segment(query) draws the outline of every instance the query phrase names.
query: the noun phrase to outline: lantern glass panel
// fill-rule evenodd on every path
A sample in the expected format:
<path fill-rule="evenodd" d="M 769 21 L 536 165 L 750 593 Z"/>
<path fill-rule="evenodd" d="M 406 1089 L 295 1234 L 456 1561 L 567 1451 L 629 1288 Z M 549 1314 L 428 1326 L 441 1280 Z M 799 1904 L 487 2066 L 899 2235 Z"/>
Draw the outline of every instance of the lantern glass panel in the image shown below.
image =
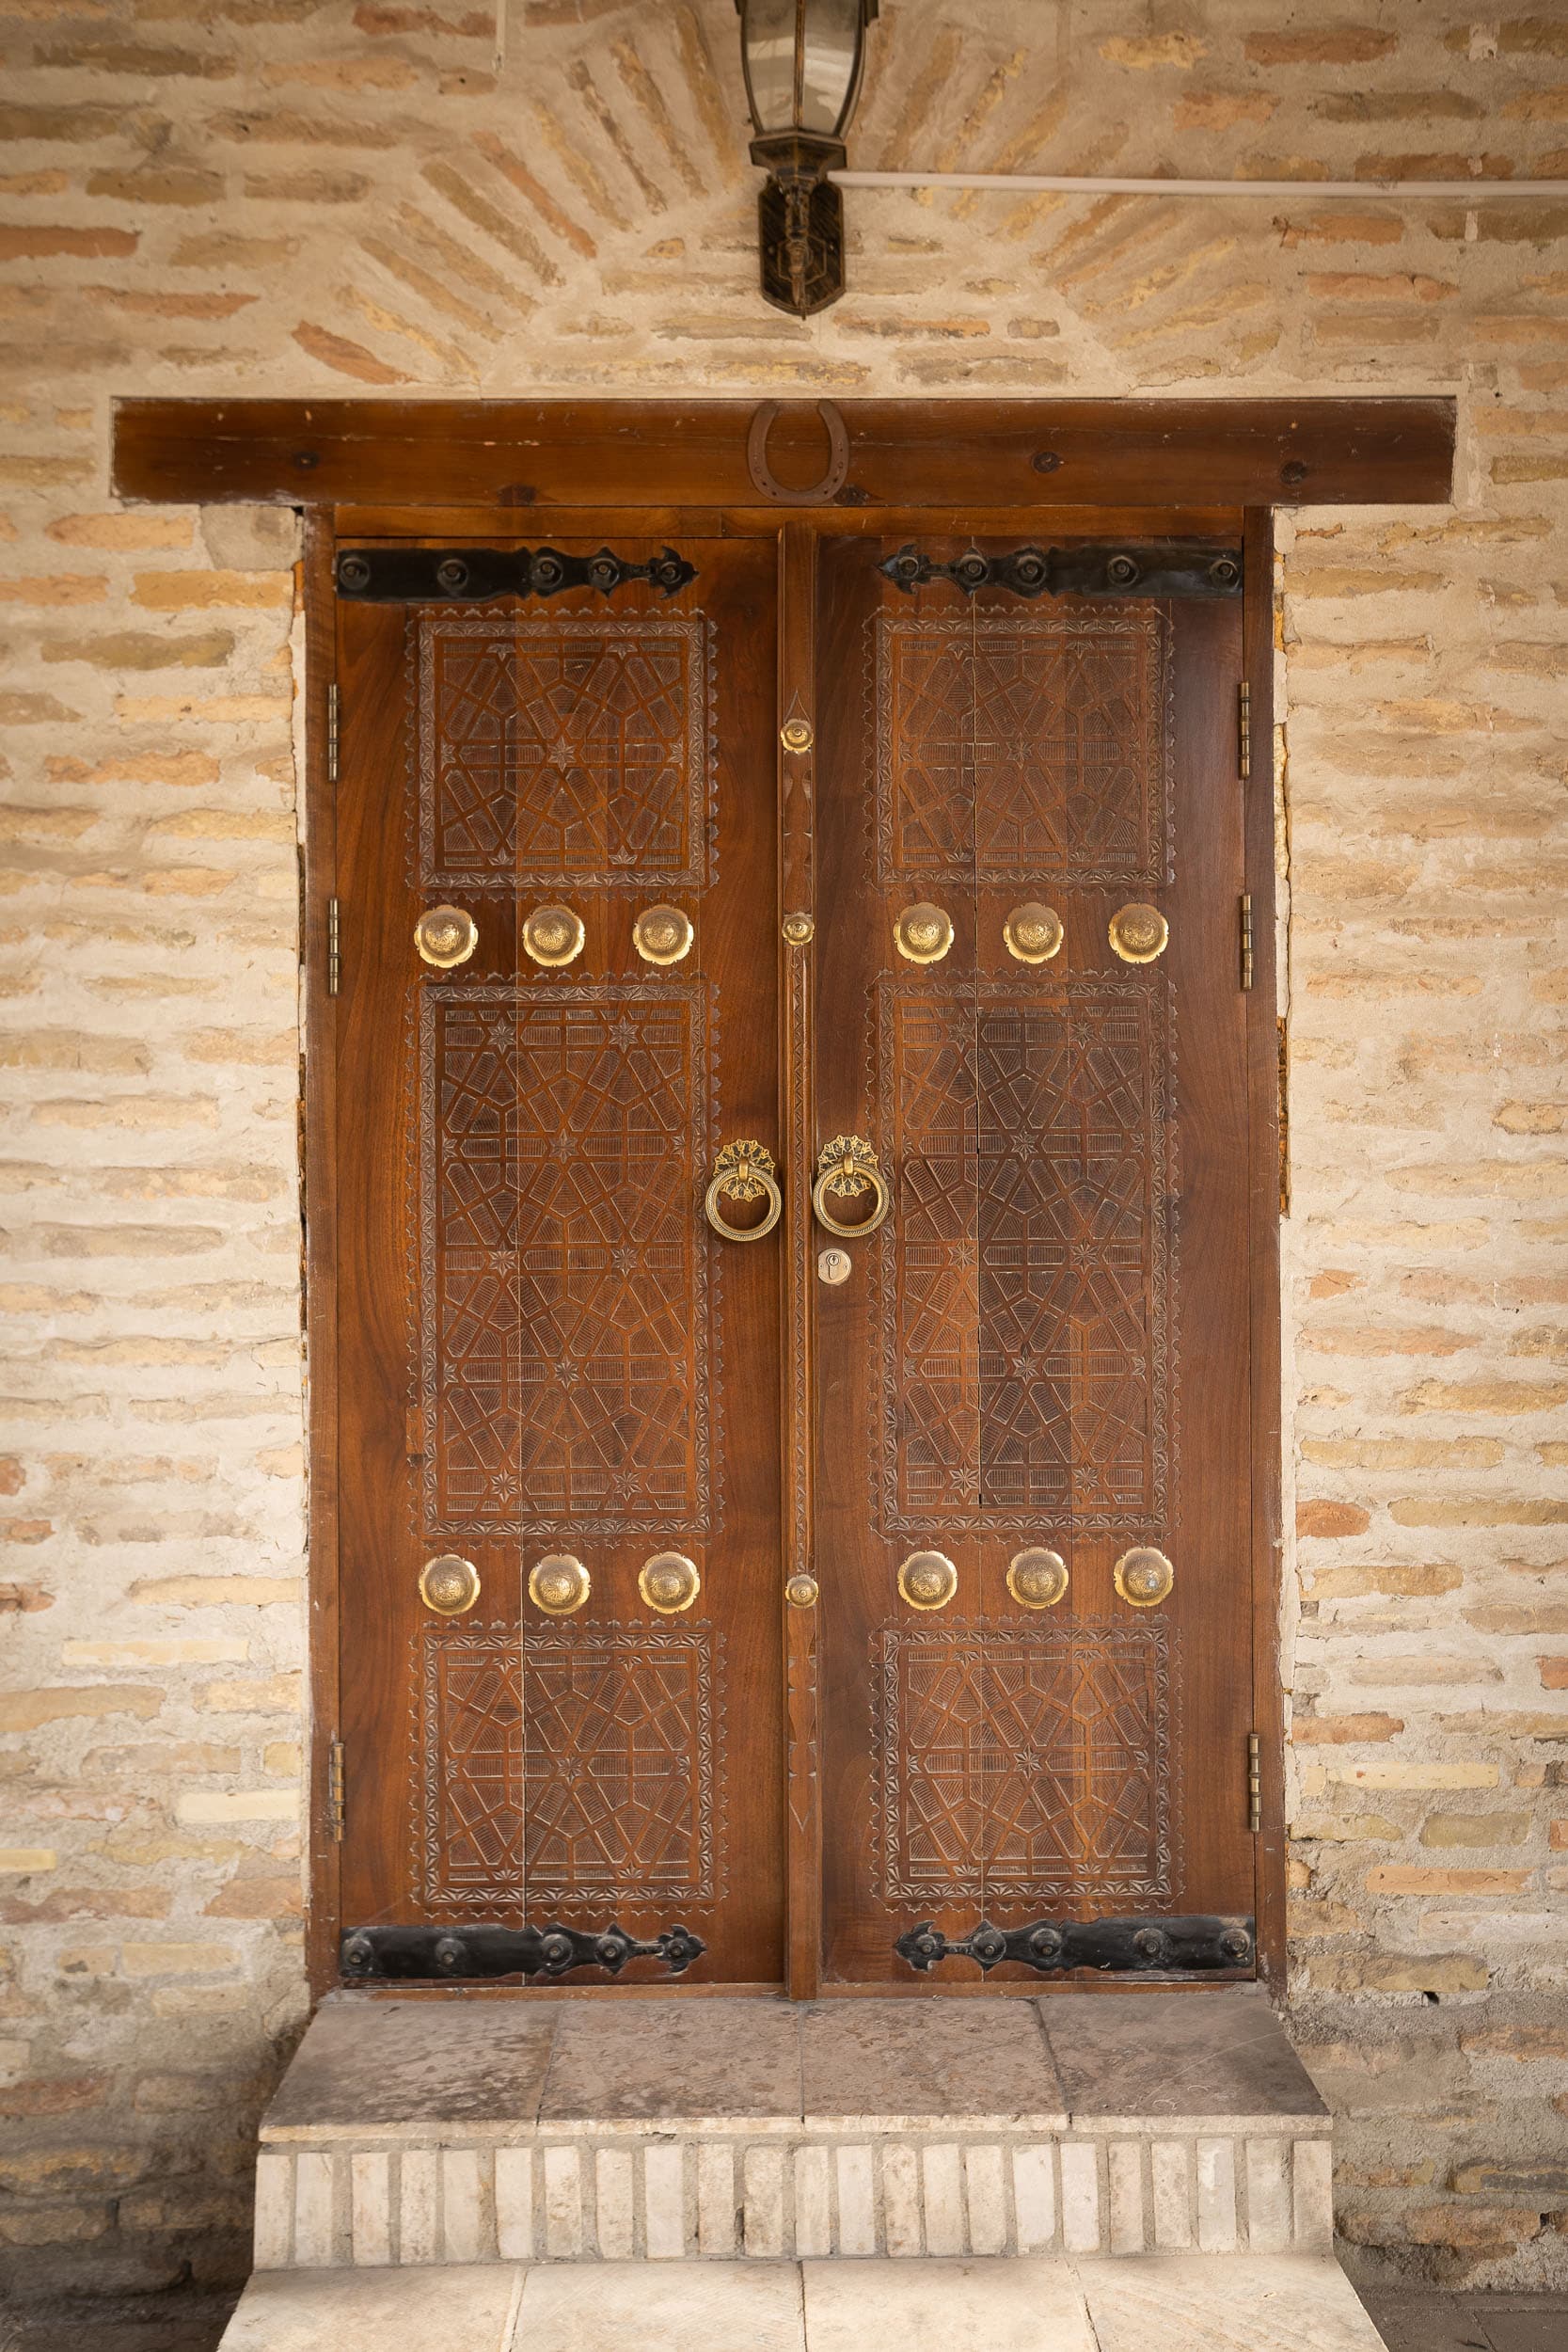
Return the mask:
<path fill-rule="evenodd" d="M 746 0 L 743 37 L 748 96 L 758 134 L 781 133 L 795 129 L 828 137 L 842 136 L 857 90 L 863 26 L 863 0 Z"/>

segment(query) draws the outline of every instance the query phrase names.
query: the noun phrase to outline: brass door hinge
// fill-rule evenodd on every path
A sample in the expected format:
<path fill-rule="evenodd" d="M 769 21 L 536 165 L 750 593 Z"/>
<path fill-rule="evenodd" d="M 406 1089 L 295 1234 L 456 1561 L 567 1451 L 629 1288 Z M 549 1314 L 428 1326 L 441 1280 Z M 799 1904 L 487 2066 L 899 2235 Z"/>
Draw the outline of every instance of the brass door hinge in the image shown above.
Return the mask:
<path fill-rule="evenodd" d="M 328 995 L 335 996 L 339 993 L 341 977 L 341 914 L 339 898 L 334 895 L 327 902 L 327 962 L 326 988 Z"/>
<path fill-rule="evenodd" d="M 341 1842 L 344 1833 L 345 1812 L 345 1772 L 344 1745 L 341 1740 L 334 1739 L 330 1744 L 328 1757 L 327 1818 L 330 1835 L 335 1842 Z"/>
<path fill-rule="evenodd" d="M 1243 680 L 1239 684 L 1238 698 L 1238 755 L 1240 779 L 1244 782 L 1251 780 L 1251 724 L 1250 682 Z"/>
<path fill-rule="evenodd" d="M 1259 1835 L 1261 1829 L 1260 1739 L 1258 1733 L 1250 1732 L 1247 1739 L 1247 1776 L 1248 1827 L 1250 1834 Z"/>
<path fill-rule="evenodd" d="M 1243 991 L 1250 991 L 1254 984 L 1254 949 L 1251 893 L 1242 893 L 1240 902 L 1241 986 Z"/>
<path fill-rule="evenodd" d="M 334 681 L 327 687 L 326 749 L 327 781 L 336 786 L 339 776 L 340 693 L 338 684 Z"/>

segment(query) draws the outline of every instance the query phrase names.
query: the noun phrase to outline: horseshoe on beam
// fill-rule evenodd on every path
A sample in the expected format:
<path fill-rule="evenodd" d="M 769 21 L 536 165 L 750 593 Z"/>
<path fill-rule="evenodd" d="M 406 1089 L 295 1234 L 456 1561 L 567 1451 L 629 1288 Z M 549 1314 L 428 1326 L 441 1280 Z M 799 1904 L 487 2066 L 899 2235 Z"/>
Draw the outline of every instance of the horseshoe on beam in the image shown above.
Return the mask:
<path fill-rule="evenodd" d="M 818 401 L 816 407 L 829 436 L 830 454 L 828 469 L 817 483 L 805 488 L 790 488 L 779 483 L 768 467 L 767 453 L 770 432 L 782 404 L 769 400 L 759 405 L 752 419 L 747 439 L 747 464 L 752 485 L 760 493 L 779 503 L 811 505 L 831 501 L 846 482 L 849 460 L 849 437 L 840 411 L 832 401 Z"/>

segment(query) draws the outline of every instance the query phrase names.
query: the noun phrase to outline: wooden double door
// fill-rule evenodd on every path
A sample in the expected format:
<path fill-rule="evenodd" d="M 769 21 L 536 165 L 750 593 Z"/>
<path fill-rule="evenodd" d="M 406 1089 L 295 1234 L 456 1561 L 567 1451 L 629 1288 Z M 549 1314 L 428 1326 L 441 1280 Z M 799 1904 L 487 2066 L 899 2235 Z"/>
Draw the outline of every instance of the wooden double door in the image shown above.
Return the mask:
<path fill-rule="evenodd" d="M 1081 1973 L 1232 1976 L 1254 1969 L 1252 1446 L 1240 533 L 1197 541 L 1077 525 L 1060 541 L 804 523 L 738 530 L 716 516 L 664 534 L 495 531 L 461 543 L 344 536 L 335 551 L 330 1051 L 333 1062 L 339 1693 L 330 1767 L 344 1978 L 883 1989 L 1081 1981 Z"/>

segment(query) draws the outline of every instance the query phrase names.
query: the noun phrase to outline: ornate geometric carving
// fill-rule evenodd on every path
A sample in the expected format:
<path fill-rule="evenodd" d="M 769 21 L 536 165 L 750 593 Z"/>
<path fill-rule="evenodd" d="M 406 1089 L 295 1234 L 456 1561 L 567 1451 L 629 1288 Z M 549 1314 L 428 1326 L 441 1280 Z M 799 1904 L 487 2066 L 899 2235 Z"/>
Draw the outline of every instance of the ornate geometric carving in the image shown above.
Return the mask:
<path fill-rule="evenodd" d="M 881 1354 L 879 1519 L 884 1534 L 1117 1529 L 1150 1533 L 1165 1525 L 1175 1441 L 1172 1348 L 1176 1175 L 1166 1111 L 1175 1050 L 1168 991 L 1148 983 L 1079 978 L 945 983 L 886 977 L 879 985 L 878 1063 L 880 1129 L 895 1152 L 896 1224 L 878 1245 Z"/>
<path fill-rule="evenodd" d="M 882 613 L 874 620 L 877 707 L 877 860 L 879 886 L 950 884 L 958 888 L 1053 881 L 1081 886 L 1141 882 L 1152 888 L 1174 878 L 1170 773 L 1174 736 L 1169 618 L 1157 605 L 1128 606 L 1101 612 L 1046 612 L 943 620 Z"/>
<path fill-rule="evenodd" d="M 496 613 L 462 618 L 436 612 L 419 618 L 419 746 L 417 883 L 421 890 L 513 892 L 537 888 L 699 890 L 709 880 L 711 796 L 715 775 L 710 627 L 701 616 L 529 619 Z"/>
<path fill-rule="evenodd" d="M 998 1629 L 884 1629 L 873 1641 L 878 1893 L 888 1902 L 1031 1902 L 1053 1897 L 1168 1898 L 1177 1883 L 1173 1836 L 1172 1634 L 1166 1625 L 1082 1622 L 1019 1632 Z"/>
<path fill-rule="evenodd" d="M 419 1406 L 422 1425 L 424 1532 L 429 1538 L 647 1534 L 702 1536 L 718 1522 L 710 1463 L 708 1257 L 696 1211 L 708 1161 L 709 1022 L 705 983 L 668 979 L 566 986 L 446 985 L 422 991 L 419 1010 L 418 1195 Z"/>
<path fill-rule="evenodd" d="M 712 1903 L 722 1891 L 719 1680 L 722 1639 L 702 1626 L 675 1629 L 606 1625 L 566 1629 L 491 1626 L 421 1629 L 414 1757 L 419 1828 L 413 1887 L 416 1904 L 433 1913 L 593 1909 L 607 1917 L 613 1906 Z"/>

